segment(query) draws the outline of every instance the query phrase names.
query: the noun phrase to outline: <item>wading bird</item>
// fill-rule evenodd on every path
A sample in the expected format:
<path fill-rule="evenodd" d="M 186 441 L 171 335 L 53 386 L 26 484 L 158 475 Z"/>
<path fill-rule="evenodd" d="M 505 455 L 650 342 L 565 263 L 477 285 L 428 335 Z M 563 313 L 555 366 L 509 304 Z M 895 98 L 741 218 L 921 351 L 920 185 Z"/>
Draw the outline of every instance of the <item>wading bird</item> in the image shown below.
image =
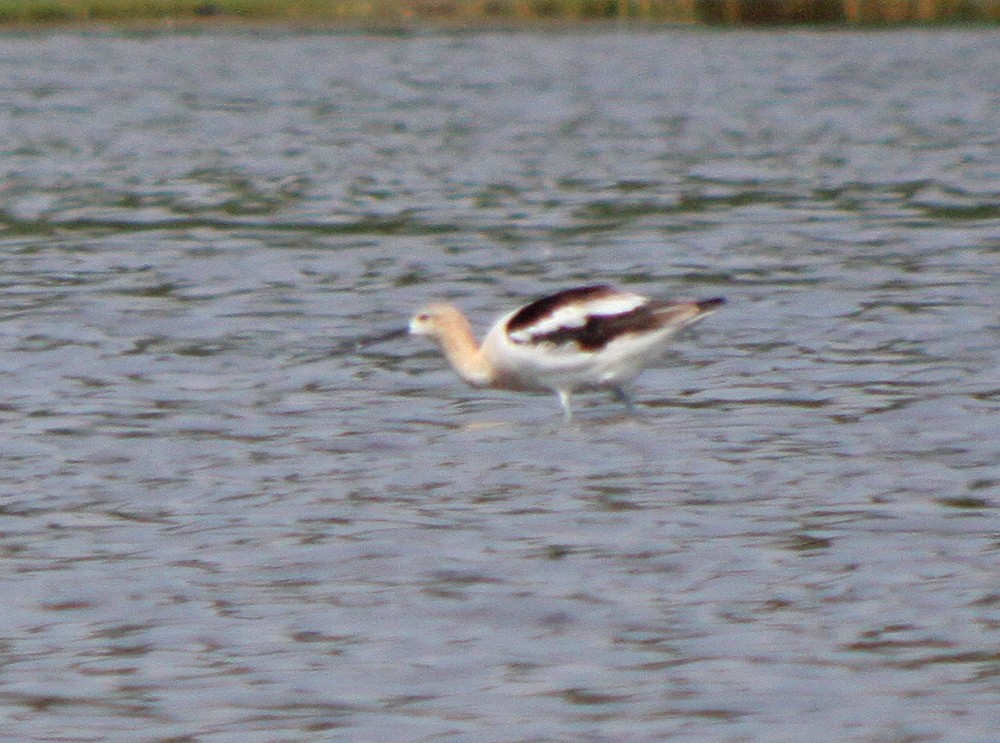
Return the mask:
<path fill-rule="evenodd" d="M 446 303 L 432 304 L 415 315 L 409 324 L 410 333 L 431 338 L 440 346 L 448 362 L 463 380 L 473 387 L 556 392 L 568 420 L 572 416 L 571 393 L 582 390 L 609 389 L 631 412 L 632 402 L 624 387 L 662 356 L 667 339 L 677 331 L 704 318 L 724 303 L 723 297 L 697 301 L 658 301 L 601 284 L 569 289 L 542 298 L 502 316 L 487 333 L 482 343 L 478 343 L 467 318 L 458 308 Z"/>

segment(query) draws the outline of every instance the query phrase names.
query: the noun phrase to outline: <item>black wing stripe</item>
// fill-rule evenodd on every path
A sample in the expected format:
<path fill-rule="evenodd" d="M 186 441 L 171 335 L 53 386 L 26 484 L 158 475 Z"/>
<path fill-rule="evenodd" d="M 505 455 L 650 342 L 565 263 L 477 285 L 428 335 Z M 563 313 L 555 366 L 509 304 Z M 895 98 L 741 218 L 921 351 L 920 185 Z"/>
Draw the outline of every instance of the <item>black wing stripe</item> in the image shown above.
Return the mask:
<path fill-rule="evenodd" d="M 591 352 L 599 351 L 616 339 L 626 335 L 653 331 L 672 326 L 679 329 L 695 322 L 725 302 L 722 297 L 695 302 L 670 302 L 642 305 L 628 312 L 612 315 L 590 315 L 582 326 L 563 327 L 544 333 L 535 334 L 524 342 L 533 344 L 550 343 L 556 346 L 574 342 L 581 350 Z"/>
<path fill-rule="evenodd" d="M 617 338 L 629 334 L 655 330 L 663 325 L 663 320 L 644 305 L 630 312 L 614 315 L 590 315 L 582 326 L 570 327 L 562 327 L 552 331 L 532 336 L 529 343 L 551 343 L 557 345 L 575 343 L 582 350 L 591 352 L 600 350 Z"/>
<path fill-rule="evenodd" d="M 614 289 L 608 285 L 600 284 L 565 290 L 552 295 L 541 298 L 522 308 L 509 320 L 506 327 L 507 333 L 511 334 L 532 326 L 558 308 L 564 305 L 583 302 L 607 296 L 617 293 Z"/>

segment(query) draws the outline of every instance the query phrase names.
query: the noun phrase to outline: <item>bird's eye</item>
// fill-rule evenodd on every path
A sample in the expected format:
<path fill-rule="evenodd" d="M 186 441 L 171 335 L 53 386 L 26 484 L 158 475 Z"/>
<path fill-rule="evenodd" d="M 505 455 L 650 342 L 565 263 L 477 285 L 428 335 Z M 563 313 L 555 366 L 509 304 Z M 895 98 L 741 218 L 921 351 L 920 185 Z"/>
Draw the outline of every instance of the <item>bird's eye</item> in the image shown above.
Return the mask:
<path fill-rule="evenodd" d="M 421 322 L 426 322 L 430 320 L 430 315 L 426 313 L 422 313 L 417 316 L 417 320 Z"/>

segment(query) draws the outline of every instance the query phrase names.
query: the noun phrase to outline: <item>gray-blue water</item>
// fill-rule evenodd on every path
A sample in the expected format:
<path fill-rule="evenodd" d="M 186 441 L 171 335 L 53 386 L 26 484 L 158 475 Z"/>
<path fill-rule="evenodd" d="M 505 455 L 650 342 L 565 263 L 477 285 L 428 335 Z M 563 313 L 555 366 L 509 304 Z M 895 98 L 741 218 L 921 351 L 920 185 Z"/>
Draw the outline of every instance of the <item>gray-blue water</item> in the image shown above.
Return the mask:
<path fill-rule="evenodd" d="M 0 741 L 232 742 L 646 743 L 661 741 L 998 741 L 1000 722 L 1000 35 L 995 31 L 713 33 L 670 31 L 386 36 L 301 34 L 7 35 L 0 38 L 0 463 Z M 601 280 L 660 297 L 728 296 L 729 305 L 676 341 L 664 365 L 639 379 L 635 417 L 598 395 L 578 398 L 576 421 L 564 425 L 555 397 L 467 390 L 430 346 L 410 338 L 334 356 L 338 343 L 398 327 L 425 301 L 447 297 L 468 311 L 480 333 L 497 314 L 545 292 Z"/>

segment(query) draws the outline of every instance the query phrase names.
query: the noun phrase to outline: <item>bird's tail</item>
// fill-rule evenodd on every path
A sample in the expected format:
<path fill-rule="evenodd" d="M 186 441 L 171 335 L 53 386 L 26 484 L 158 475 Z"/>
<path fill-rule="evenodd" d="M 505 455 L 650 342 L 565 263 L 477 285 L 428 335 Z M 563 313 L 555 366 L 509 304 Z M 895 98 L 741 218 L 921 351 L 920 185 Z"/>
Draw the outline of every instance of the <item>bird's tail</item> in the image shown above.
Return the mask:
<path fill-rule="evenodd" d="M 671 327 L 678 329 L 699 321 L 703 318 L 716 311 L 726 300 L 720 297 L 695 301 L 676 301 L 660 303 L 651 307 L 652 313 L 656 316 L 661 327 Z"/>
<path fill-rule="evenodd" d="M 726 299 L 723 297 L 717 297 L 694 302 L 700 313 L 706 314 L 710 312 L 713 312 L 722 305 L 726 303 Z"/>

